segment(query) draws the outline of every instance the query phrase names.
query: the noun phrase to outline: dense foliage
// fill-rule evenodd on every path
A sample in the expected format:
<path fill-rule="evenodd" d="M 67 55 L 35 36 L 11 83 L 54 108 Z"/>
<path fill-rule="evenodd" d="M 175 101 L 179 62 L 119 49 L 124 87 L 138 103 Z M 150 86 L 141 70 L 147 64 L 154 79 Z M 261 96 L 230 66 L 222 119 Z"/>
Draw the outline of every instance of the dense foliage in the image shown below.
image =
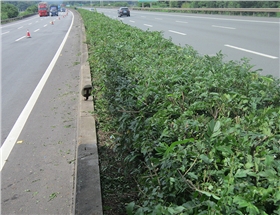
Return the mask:
<path fill-rule="evenodd" d="M 1 2 L 1 20 L 11 18 L 17 17 L 19 13 L 17 7 L 14 6 L 14 5 L 6 3 Z"/>
<path fill-rule="evenodd" d="M 20 17 L 37 13 L 38 12 L 38 8 L 36 3 L 32 2 L 22 2 L 4 1 L 6 2 L 1 2 L 1 20 L 3 20 L 13 18 Z"/>
<path fill-rule="evenodd" d="M 16 7 L 17 7 L 20 12 L 24 11 L 29 7 L 33 5 L 37 5 L 40 1 L 2 1 L 2 2 L 14 5 Z"/>
<path fill-rule="evenodd" d="M 30 6 L 23 12 L 19 14 L 19 16 L 23 16 L 31 14 L 35 14 L 38 13 L 38 6 L 37 5 L 33 5 L 31 6 Z"/>
<path fill-rule="evenodd" d="M 138 200 L 131 202 L 127 205 L 127 214 L 268 214 L 280 214 L 280 80 L 270 76 L 262 76 L 253 70 L 246 58 L 236 62 L 224 62 L 222 52 L 213 57 L 199 55 L 191 46 L 180 47 L 163 38 L 160 32 L 143 31 L 109 18 L 104 15 L 79 9 L 84 21 L 89 49 L 89 62 L 91 69 L 94 89 L 93 94 L 95 98 L 95 111 L 98 122 L 98 127 L 111 132 L 110 141 L 114 141 L 119 158 L 125 163 L 125 172 L 136 181 L 139 192 Z"/>

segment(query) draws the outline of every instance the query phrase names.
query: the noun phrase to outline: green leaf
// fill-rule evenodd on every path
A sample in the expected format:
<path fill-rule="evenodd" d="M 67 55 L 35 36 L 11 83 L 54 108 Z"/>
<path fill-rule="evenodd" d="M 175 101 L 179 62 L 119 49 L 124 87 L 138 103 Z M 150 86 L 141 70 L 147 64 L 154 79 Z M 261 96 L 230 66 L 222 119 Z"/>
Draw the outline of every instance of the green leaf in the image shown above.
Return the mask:
<path fill-rule="evenodd" d="M 274 195 L 274 201 L 276 204 L 276 202 L 280 201 L 280 191 L 276 191 L 276 193 Z"/>
<path fill-rule="evenodd" d="M 208 156 L 204 155 L 206 154 L 202 154 L 199 156 L 201 159 L 202 160 L 206 163 L 208 164 L 213 163 L 211 162 L 215 159 L 209 159 Z"/>
<path fill-rule="evenodd" d="M 231 150 L 231 146 L 230 146 L 222 145 L 224 146 L 220 146 L 216 147 L 216 149 L 225 153 L 228 155 L 232 155 L 233 153 L 232 148 Z"/>
<path fill-rule="evenodd" d="M 250 203 L 246 201 L 243 197 L 237 196 L 235 196 L 233 200 L 234 203 L 238 204 L 240 208 L 247 207 L 251 204 Z"/>
<path fill-rule="evenodd" d="M 130 202 L 126 207 L 126 211 L 128 215 L 133 215 L 133 209 L 135 205 L 135 202 Z"/>
<path fill-rule="evenodd" d="M 234 177 L 238 178 L 242 178 L 247 177 L 247 174 L 252 171 L 249 169 L 243 170 L 245 169 L 238 169 Z"/>
<path fill-rule="evenodd" d="M 212 138 L 218 136 L 220 133 L 221 135 L 220 127 L 221 125 L 219 121 L 215 122 L 215 120 L 211 120 L 208 127 L 207 136 Z"/>
<path fill-rule="evenodd" d="M 278 179 L 277 176 L 277 172 L 275 170 L 271 169 L 267 169 L 267 170 L 259 172 L 257 175 L 263 177 L 267 178 L 268 180 L 271 179 Z"/>
<path fill-rule="evenodd" d="M 190 142 L 194 142 L 194 139 L 192 138 L 188 139 L 187 139 L 180 141 L 173 142 L 167 149 L 165 152 L 164 156 L 166 156 L 170 153 L 169 152 L 173 150 L 176 145 L 183 144 Z"/>
<path fill-rule="evenodd" d="M 220 123 L 218 120 L 215 124 L 213 131 L 213 133 L 216 133 L 220 131 Z"/>
<path fill-rule="evenodd" d="M 254 204 L 250 203 L 249 204 L 249 205 L 246 210 L 248 212 L 249 212 L 250 215 L 258 215 L 259 214 L 259 210 Z"/>
<path fill-rule="evenodd" d="M 188 172 L 188 176 L 189 176 L 194 179 L 197 180 L 198 178 L 196 174 L 192 172 Z"/>
<path fill-rule="evenodd" d="M 269 155 L 266 155 L 265 160 L 265 165 L 266 167 L 270 167 L 274 160 L 274 157 Z"/>
<path fill-rule="evenodd" d="M 252 168 L 254 165 L 252 162 L 249 162 L 245 164 L 245 168 L 248 169 Z"/>
<path fill-rule="evenodd" d="M 197 191 L 199 192 L 206 195 L 206 196 L 211 197 L 211 195 L 214 199 L 219 200 L 220 200 L 220 197 L 219 197 L 212 193 L 206 191 L 198 190 Z"/>
<path fill-rule="evenodd" d="M 176 213 L 179 213 L 185 210 L 186 208 L 182 206 L 177 206 L 175 209 Z"/>

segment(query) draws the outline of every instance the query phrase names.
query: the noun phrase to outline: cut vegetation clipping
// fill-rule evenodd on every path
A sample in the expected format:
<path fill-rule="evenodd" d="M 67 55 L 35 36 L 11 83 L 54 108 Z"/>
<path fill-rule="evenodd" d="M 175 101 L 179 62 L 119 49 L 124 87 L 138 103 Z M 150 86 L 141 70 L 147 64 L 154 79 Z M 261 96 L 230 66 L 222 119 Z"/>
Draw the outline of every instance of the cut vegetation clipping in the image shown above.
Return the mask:
<path fill-rule="evenodd" d="M 93 92 L 99 139 L 109 147 L 113 146 L 118 159 L 115 163 L 106 163 L 107 167 L 112 166 L 121 167 L 119 172 L 138 186 L 123 189 L 119 183 L 120 192 L 135 192 L 137 188 L 137 195 L 118 204 L 126 206 L 126 214 L 257 214 L 280 214 L 280 81 L 271 76 L 261 76 L 255 71 L 251 71 L 252 67 L 246 59 L 242 59 L 238 62 L 224 62 L 222 52 L 213 57 L 199 55 L 193 48 L 176 46 L 169 40 L 163 38 L 161 33 L 145 31 L 135 28 L 101 14 L 84 10 L 79 10 L 83 18 L 86 29 L 89 52 L 89 60 L 94 88 Z M 109 192 L 110 186 L 106 184 L 105 168 L 101 161 L 101 177 L 103 198 L 110 198 Z M 101 131 L 104 136 L 100 137 Z"/>

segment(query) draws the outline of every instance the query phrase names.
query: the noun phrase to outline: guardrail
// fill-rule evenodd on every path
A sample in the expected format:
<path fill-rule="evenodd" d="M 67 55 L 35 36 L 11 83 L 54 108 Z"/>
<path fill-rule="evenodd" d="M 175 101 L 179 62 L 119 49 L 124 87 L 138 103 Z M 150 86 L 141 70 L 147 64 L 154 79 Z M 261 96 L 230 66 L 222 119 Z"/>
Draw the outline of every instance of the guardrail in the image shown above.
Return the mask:
<path fill-rule="evenodd" d="M 230 15 L 235 15 L 237 12 L 239 15 L 243 15 L 245 13 L 249 13 L 253 15 L 254 17 L 256 14 L 257 13 L 267 13 L 268 18 L 271 14 L 272 13 L 280 13 L 280 8 L 162 8 L 142 7 L 133 7 L 133 10 L 142 10 L 155 11 L 178 12 L 193 13 L 201 12 L 206 13 L 210 13 L 212 14 L 213 12 L 220 13 L 218 14 L 226 13 Z"/>
<path fill-rule="evenodd" d="M 6 23 L 8 23 L 14 21 L 23 19 L 37 14 L 39 13 L 33 13 L 35 14 L 31 14 L 23 16 L 13 18 L 1 20 L 1 24 Z"/>

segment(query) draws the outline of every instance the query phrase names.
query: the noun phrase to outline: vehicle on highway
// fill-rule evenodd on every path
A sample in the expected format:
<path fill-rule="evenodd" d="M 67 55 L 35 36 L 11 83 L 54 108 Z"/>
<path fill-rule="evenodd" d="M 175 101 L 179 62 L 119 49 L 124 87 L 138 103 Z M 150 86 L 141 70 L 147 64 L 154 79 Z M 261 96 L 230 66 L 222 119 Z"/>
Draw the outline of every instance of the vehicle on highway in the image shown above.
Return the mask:
<path fill-rule="evenodd" d="M 118 10 L 118 17 L 120 17 L 124 15 L 129 16 L 130 16 L 130 11 L 128 7 L 120 7 Z"/>
<path fill-rule="evenodd" d="M 48 3 L 46 2 L 41 2 L 39 3 L 38 4 L 38 13 L 40 17 L 45 16 L 49 16 L 49 10 Z"/>
<path fill-rule="evenodd" d="M 61 8 L 61 12 L 65 12 L 67 10 L 65 8 Z"/>
<path fill-rule="evenodd" d="M 58 6 L 56 5 L 51 5 L 50 8 L 50 13 L 49 11 L 50 15 L 51 16 L 58 16 Z"/>

